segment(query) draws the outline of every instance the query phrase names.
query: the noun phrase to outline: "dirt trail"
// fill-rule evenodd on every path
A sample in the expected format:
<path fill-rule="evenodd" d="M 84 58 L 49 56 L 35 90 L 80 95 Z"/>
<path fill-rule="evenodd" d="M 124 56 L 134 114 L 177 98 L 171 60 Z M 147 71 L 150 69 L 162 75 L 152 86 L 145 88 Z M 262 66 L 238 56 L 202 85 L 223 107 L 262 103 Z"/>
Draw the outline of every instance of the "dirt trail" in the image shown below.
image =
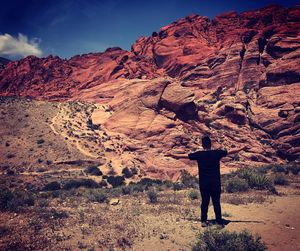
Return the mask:
<path fill-rule="evenodd" d="M 230 217 L 223 217 L 231 221 L 224 229 L 231 231 L 240 231 L 245 229 L 254 234 L 259 234 L 263 241 L 267 243 L 268 250 L 273 251 L 283 251 L 300 250 L 300 226 L 299 195 L 295 194 L 281 197 L 275 196 L 271 196 L 271 202 L 260 203 L 253 203 L 246 205 L 233 205 L 225 203 L 222 204 L 223 213 L 230 215 Z M 145 239 L 135 243 L 133 250 L 191 250 L 191 245 L 195 242 L 197 234 L 205 229 L 201 227 L 199 222 L 200 208 L 196 205 L 191 207 L 192 217 L 185 218 L 186 214 L 177 219 L 174 214 L 165 214 L 155 217 L 146 215 L 144 220 L 146 225 L 142 231 L 146 231 Z M 213 209 L 210 205 L 209 212 L 209 219 L 214 219 Z M 215 226 L 211 226 L 213 229 Z"/>
<path fill-rule="evenodd" d="M 96 133 L 88 127 L 87 123 L 91 113 L 93 107 L 79 103 L 59 103 L 59 111 L 56 115 L 51 122 L 50 127 L 54 133 L 60 135 L 71 144 L 75 146 L 80 152 L 89 157 L 94 158 L 98 158 L 103 156 L 103 149 L 102 144 L 100 139 Z"/>

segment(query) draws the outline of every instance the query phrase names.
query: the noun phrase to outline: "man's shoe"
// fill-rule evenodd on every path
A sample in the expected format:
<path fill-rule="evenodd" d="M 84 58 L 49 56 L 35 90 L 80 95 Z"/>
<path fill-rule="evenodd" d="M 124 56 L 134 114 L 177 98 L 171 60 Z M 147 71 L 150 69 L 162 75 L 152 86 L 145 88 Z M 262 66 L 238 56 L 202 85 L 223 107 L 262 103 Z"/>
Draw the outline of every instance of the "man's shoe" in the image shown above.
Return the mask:
<path fill-rule="evenodd" d="M 208 222 L 206 221 L 202 222 L 201 221 L 201 226 L 204 227 L 208 227 Z"/>
<path fill-rule="evenodd" d="M 217 219 L 216 224 L 222 227 L 224 227 L 224 220 L 222 219 L 218 220 Z"/>

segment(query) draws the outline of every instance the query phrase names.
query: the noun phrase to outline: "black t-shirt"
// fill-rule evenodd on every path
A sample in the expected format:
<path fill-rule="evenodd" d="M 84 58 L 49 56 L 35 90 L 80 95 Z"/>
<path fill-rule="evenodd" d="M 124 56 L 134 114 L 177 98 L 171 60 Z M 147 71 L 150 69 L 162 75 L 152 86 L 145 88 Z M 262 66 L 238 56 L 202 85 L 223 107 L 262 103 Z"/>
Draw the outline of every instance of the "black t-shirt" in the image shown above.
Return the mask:
<path fill-rule="evenodd" d="M 205 150 L 203 151 L 199 151 L 192 153 L 188 154 L 189 159 L 192 160 L 197 160 L 198 166 L 199 178 L 200 188 L 203 189 L 207 189 L 207 188 L 215 190 L 220 190 L 221 188 L 220 173 L 220 162 L 221 158 L 226 156 L 228 151 L 224 150 Z"/>

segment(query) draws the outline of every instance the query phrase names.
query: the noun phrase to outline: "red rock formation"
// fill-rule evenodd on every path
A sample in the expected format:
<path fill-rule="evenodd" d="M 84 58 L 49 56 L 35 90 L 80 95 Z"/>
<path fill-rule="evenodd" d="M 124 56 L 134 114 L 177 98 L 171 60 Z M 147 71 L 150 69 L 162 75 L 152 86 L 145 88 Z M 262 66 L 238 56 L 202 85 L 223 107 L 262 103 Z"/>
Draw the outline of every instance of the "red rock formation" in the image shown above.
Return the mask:
<path fill-rule="evenodd" d="M 0 58 L 0 70 L 3 69 L 4 69 L 5 65 L 9 63 L 10 61 L 11 60 L 1 57 Z"/>
<path fill-rule="evenodd" d="M 110 104 L 113 108 L 114 113 L 104 125 L 110 130 L 123 133 L 137 139 L 152 140 L 154 135 L 166 135 L 156 140 L 169 140 L 170 144 L 165 146 L 168 151 L 178 144 L 178 131 L 174 132 L 175 141 L 170 135 L 174 125 L 179 126 L 178 121 L 187 131 L 210 132 L 215 139 L 219 139 L 219 143 L 229 147 L 236 145 L 249 144 L 251 151 L 242 153 L 241 161 L 249 160 L 253 162 L 267 162 L 278 161 L 278 157 L 293 160 L 300 157 L 299 125 L 300 97 L 300 5 L 288 9 L 273 5 L 259 10 L 240 13 L 231 12 L 220 15 L 211 20 L 197 15 L 188 16 L 161 28 L 159 32 L 153 32 L 152 36 L 139 38 L 132 47 L 131 52 L 116 48 L 111 48 L 102 53 L 94 53 L 78 56 L 65 60 L 51 56 L 41 59 L 31 56 L 19 61 L 9 63 L 0 73 L 0 92 L 2 96 L 17 95 L 49 100 L 84 100 Z M 186 140 L 193 139 L 189 135 Z"/>

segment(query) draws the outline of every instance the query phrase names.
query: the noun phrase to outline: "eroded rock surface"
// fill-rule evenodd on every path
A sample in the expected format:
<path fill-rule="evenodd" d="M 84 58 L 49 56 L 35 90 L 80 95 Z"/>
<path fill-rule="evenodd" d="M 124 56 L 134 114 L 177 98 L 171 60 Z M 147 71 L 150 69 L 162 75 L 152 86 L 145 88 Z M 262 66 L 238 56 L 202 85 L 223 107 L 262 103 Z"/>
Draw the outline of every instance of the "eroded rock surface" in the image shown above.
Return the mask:
<path fill-rule="evenodd" d="M 191 151 L 199 145 L 199 137 L 205 133 L 210 133 L 217 146 L 232 148 L 248 144 L 250 150 L 225 159 L 226 166 L 234 166 L 249 165 L 299 159 L 300 153 L 300 53 L 300 5 L 288 9 L 273 5 L 259 10 L 240 13 L 232 12 L 219 15 L 211 20 L 206 17 L 195 15 L 188 16 L 161 28 L 159 32 L 153 32 L 152 36 L 139 38 L 133 45 L 131 52 L 116 48 L 110 48 L 102 53 L 93 53 L 74 57 L 66 60 L 51 56 L 44 58 L 28 57 L 22 60 L 8 63 L 0 72 L 0 95 L 5 96 L 28 96 L 36 99 L 66 101 L 71 100 L 94 102 L 109 107 L 108 111 L 100 110 L 94 112 L 92 119 L 108 132 L 119 136 L 124 151 L 131 152 L 132 156 L 126 154 L 126 161 L 137 162 L 144 167 L 145 172 L 154 176 L 175 178 L 180 168 L 188 169 L 191 163 L 185 160 L 167 156 L 171 153 Z"/>

